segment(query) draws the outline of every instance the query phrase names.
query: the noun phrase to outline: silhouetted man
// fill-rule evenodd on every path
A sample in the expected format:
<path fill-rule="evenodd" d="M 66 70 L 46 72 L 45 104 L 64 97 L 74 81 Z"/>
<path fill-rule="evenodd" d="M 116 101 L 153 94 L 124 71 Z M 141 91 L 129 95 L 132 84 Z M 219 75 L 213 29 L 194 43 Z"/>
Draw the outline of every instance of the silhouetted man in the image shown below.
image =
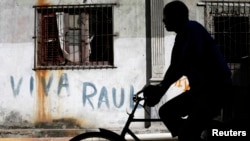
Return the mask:
<path fill-rule="evenodd" d="M 164 16 L 163 20 L 166 30 L 176 32 L 176 36 L 171 58 L 171 62 L 163 80 L 159 85 L 154 86 L 150 85 L 144 89 L 144 94 L 147 99 L 146 101 L 149 106 L 155 106 L 171 85 L 184 75 L 188 78 L 190 89 L 172 99 L 166 103 L 160 108 L 159 113 L 160 117 L 171 133 L 173 137 L 178 136 L 179 141 L 199 141 L 201 133 L 205 127 L 207 127 L 212 118 L 214 118 L 220 111 L 227 99 L 228 90 L 231 86 L 231 72 L 213 39 L 203 26 L 197 22 L 189 20 L 188 8 L 182 1 L 174 1 L 167 4 L 164 8 L 163 13 Z M 182 118 L 187 116 L 187 118 Z"/>

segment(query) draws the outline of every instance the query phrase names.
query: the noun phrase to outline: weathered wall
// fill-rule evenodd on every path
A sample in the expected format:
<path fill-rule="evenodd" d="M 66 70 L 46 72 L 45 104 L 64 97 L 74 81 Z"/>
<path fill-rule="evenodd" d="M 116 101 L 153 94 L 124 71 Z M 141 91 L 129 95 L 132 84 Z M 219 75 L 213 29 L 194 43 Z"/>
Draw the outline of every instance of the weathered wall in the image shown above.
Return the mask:
<path fill-rule="evenodd" d="M 114 7 L 114 32 L 120 35 L 114 38 L 114 53 L 115 69 L 63 70 L 47 70 L 33 71 L 34 59 L 34 42 L 32 38 L 34 31 L 34 12 L 33 5 L 50 4 L 82 4 L 83 0 L 58 0 L 36 1 L 24 0 L 20 1 L 16 0 L 2 0 L 0 3 L 0 65 L 1 69 L 0 78 L 0 127 L 14 127 L 53 126 L 53 124 L 48 125 L 45 123 L 56 122 L 62 120 L 66 123 L 73 123 L 67 126 L 80 126 L 86 128 L 94 128 L 95 126 L 118 127 L 122 124 L 127 116 L 126 111 L 130 109 L 133 105 L 130 97 L 143 86 L 146 80 L 145 75 L 145 16 L 144 1 L 123 0 L 119 0 L 119 5 Z M 103 1 L 91 0 L 86 3 L 115 2 L 110 0 Z M 139 113 L 143 114 L 142 109 Z"/>
<path fill-rule="evenodd" d="M 4 0 L 0 0 L 0 7 L 0 73 L 0 128 L 27 128 L 31 127 L 44 128 L 87 128 L 104 127 L 115 128 L 123 126 L 127 116 L 127 112 L 133 107 L 132 96 L 135 92 L 141 89 L 146 82 L 146 48 L 145 7 L 145 0 L 86 0 L 87 3 L 117 2 L 119 5 L 114 7 L 114 33 L 118 33 L 118 37 L 114 37 L 114 65 L 118 68 L 112 69 L 98 69 L 76 70 L 33 70 L 34 62 L 34 42 L 32 38 L 34 35 L 34 9 L 31 7 L 35 5 L 64 4 L 82 4 L 82 0 Z M 166 64 L 164 69 L 167 69 L 172 46 L 175 35 L 167 32 L 164 38 Z M 187 87 L 186 79 L 184 78 L 174 85 L 178 89 L 171 89 L 167 100 Z M 138 116 L 144 116 L 144 112 L 141 108 L 138 113 Z"/>

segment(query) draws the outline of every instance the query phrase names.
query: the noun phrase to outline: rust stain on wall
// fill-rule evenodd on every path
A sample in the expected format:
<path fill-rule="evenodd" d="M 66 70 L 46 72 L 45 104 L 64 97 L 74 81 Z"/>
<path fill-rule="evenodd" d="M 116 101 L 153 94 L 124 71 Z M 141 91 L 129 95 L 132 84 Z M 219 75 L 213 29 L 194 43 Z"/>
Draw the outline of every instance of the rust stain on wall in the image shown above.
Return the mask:
<path fill-rule="evenodd" d="M 39 122 L 51 121 L 51 117 L 49 109 L 50 105 L 49 104 L 48 97 L 46 97 L 46 93 L 45 91 L 44 84 L 43 84 L 41 79 L 44 78 L 47 80 L 49 76 L 49 71 L 45 70 L 41 70 L 36 72 L 37 91 L 37 96 L 36 101 L 37 105 L 36 116 L 36 121 Z"/>
<path fill-rule="evenodd" d="M 42 6 L 50 5 L 50 3 L 46 0 L 37 0 L 37 3 L 35 4 Z"/>
<path fill-rule="evenodd" d="M 63 107 L 61 99 L 62 97 L 58 96 L 57 99 L 53 99 L 53 100 L 58 102 L 57 105 L 56 110 L 52 111 L 51 108 L 51 97 L 50 92 L 57 88 L 51 88 L 54 87 L 49 83 L 59 83 L 61 78 L 65 71 L 61 70 L 54 71 L 48 70 L 39 70 L 37 71 L 36 72 L 36 89 L 37 87 L 36 94 L 36 111 L 35 124 L 37 128 L 77 128 L 84 127 L 85 123 L 86 123 L 85 120 L 77 118 L 72 118 L 72 116 L 70 115 L 64 115 L 64 117 L 53 117 L 54 114 L 60 115 L 63 111 Z M 52 79 L 53 75 L 55 78 Z M 61 118 L 59 119 L 56 118 Z"/>

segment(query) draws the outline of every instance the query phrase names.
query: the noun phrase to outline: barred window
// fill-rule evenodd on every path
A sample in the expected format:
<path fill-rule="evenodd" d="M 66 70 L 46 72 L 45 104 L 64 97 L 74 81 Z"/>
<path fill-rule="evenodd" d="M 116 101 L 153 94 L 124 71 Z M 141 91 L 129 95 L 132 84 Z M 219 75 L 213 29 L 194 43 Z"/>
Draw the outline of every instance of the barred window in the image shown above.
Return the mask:
<path fill-rule="evenodd" d="M 249 65 L 250 43 L 250 2 L 232 1 L 225 1 L 222 0 L 218 1 L 205 1 L 205 23 L 206 27 L 211 34 L 215 39 L 220 49 L 229 65 L 234 78 L 241 70 L 241 73 L 246 71 Z"/>
<path fill-rule="evenodd" d="M 220 47 L 223 52 L 225 57 L 228 62 L 233 63 L 240 63 L 242 58 L 248 56 L 249 44 L 249 17 L 245 17 L 227 16 L 219 16 L 214 18 L 215 30 L 215 34 L 214 34 L 216 41 L 220 43 Z"/>
<path fill-rule="evenodd" d="M 114 60 L 113 53 L 113 4 L 96 4 L 94 5 L 60 5 L 38 6 L 34 6 L 35 10 L 35 64 L 34 69 L 53 69 L 96 68 L 105 68 L 114 67 L 113 64 Z"/>

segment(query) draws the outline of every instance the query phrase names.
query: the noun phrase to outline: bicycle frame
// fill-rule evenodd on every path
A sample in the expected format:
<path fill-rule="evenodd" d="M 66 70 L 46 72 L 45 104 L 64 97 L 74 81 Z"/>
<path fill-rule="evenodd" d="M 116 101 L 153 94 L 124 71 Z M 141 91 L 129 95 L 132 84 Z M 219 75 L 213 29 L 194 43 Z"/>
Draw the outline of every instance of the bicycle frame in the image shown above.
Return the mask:
<path fill-rule="evenodd" d="M 140 139 L 134 134 L 132 130 L 131 131 L 129 127 L 132 121 L 133 122 L 150 122 L 154 121 L 158 122 L 162 120 L 158 119 L 135 119 L 134 116 L 135 113 L 142 100 L 144 100 L 146 99 L 138 95 L 143 92 L 141 91 L 140 90 L 133 98 L 133 99 L 135 103 L 134 108 L 133 108 L 131 113 L 130 113 L 128 118 L 125 124 L 125 125 L 122 130 L 121 134 L 118 134 L 110 130 L 105 129 L 101 128 L 100 127 L 99 132 L 89 132 L 78 135 L 72 138 L 70 141 L 78 141 L 84 139 L 89 139 L 93 137 L 99 137 L 104 139 L 108 139 L 114 141 L 126 141 L 125 136 L 127 134 L 128 134 L 136 141 L 140 141 Z"/>
<path fill-rule="evenodd" d="M 139 105 L 140 101 L 144 100 L 145 99 L 139 96 L 140 93 L 137 93 L 133 98 L 134 102 L 135 100 L 135 105 L 132 111 L 129 115 L 128 119 L 122 131 L 120 136 L 125 140 L 125 137 L 126 133 L 127 133 L 132 136 L 132 138 L 136 141 L 140 141 L 140 139 L 132 132 L 134 131 L 131 131 L 129 127 L 132 122 L 159 122 L 162 120 L 160 119 L 136 119 L 135 120 L 134 115 Z"/>

